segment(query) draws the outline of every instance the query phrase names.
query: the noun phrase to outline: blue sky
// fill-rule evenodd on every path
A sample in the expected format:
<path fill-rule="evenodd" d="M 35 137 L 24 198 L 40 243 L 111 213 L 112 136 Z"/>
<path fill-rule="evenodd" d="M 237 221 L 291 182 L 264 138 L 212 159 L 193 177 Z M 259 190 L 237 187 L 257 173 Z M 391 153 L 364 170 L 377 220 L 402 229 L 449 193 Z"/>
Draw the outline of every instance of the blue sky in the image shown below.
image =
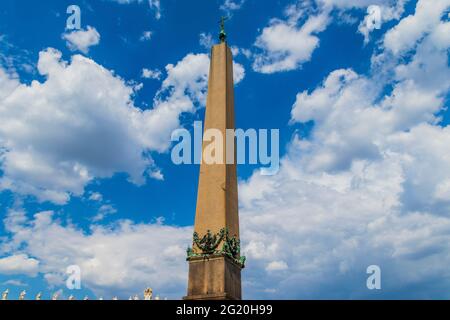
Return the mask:
<path fill-rule="evenodd" d="M 450 223 L 449 114 L 446 108 L 450 83 L 448 60 L 449 0 L 438 0 L 433 7 L 425 0 L 364 0 L 258 1 L 254 0 L 142 1 L 41 1 L 37 3 L 7 0 L 0 5 L 0 218 L 0 291 L 9 288 L 13 297 L 25 289 L 31 297 L 41 290 L 48 295 L 61 289 L 63 295 L 119 297 L 126 298 L 150 285 L 161 297 L 178 298 L 185 294 L 187 270 L 184 251 L 192 234 L 199 166 L 191 165 L 174 166 L 170 158 L 170 133 L 179 126 L 192 130 L 192 122 L 203 119 L 210 46 L 217 41 L 219 16 L 231 15 L 226 25 L 228 41 L 234 52 L 236 126 L 243 129 L 280 128 L 281 171 L 275 176 L 260 176 L 259 166 L 241 165 L 238 169 L 243 250 L 249 261 L 243 273 L 244 298 L 341 298 L 449 298 Z M 83 290 L 70 293 L 65 287 L 65 268 L 73 263 L 82 266 Z M 378 264 L 382 271 L 382 289 L 373 291 L 366 289 L 366 266 Z M 75 3 L 81 10 L 81 31 L 66 31 L 67 7 Z"/>

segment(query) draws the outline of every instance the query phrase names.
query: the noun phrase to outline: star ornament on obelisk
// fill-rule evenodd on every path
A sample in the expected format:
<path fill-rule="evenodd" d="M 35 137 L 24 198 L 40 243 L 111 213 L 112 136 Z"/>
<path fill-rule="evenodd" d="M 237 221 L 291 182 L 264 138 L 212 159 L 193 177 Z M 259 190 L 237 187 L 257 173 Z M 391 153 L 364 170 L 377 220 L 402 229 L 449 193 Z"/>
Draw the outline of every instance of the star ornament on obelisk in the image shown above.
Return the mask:
<path fill-rule="evenodd" d="M 213 300 L 230 299 L 237 300 L 242 298 L 241 283 L 241 271 L 244 266 L 245 258 L 240 255 L 237 177 L 236 161 L 232 164 L 228 164 L 224 156 L 222 163 L 209 164 L 202 161 L 200 168 L 196 212 L 192 247 L 187 250 L 189 269 L 188 291 L 185 300 Z M 219 36 L 220 44 L 212 46 L 204 130 L 216 129 L 221 131 L 225 150 L 227 136 L 226 129 L 235 129 L 234 114 L 234 90 L 232 53 L 226 42 L 226 35 L 224 27 L 225 17 L 220 20 L 221 28 Z M 203 151 L 208 144 L 203 142 Z"/>

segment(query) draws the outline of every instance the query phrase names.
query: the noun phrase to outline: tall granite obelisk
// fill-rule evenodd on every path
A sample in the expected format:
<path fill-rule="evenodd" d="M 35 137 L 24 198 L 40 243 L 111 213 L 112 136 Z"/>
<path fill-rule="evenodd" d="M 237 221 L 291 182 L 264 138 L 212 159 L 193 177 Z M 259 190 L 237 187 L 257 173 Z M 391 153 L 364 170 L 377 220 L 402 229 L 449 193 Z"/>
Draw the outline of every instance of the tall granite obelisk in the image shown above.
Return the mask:
<path fill-rule="evenodd" d="M 244 266 L 245 258 L 240 256 L 238 202 L 236 161 L 232 164 L 226 164 L 226 129 L 234 129 L 234 90 L 232 53 L 226 42 L 226 34 L 224 30 L 224 21 L 222 17 L 220 39 L 221 43 L 212 47 L 204 130 L 217 129 L 222 133 L 224 156 L 223 163 L 207 164 L 202 156 L 200 171 L 194 231 L 192 248 L 188 249 L 189 272 L 188 291 L 185 299 L 196 300 L 241 299 L 241 270 Z M 203 150 L 208 146 L 208 142 L 203 141 Z"/>

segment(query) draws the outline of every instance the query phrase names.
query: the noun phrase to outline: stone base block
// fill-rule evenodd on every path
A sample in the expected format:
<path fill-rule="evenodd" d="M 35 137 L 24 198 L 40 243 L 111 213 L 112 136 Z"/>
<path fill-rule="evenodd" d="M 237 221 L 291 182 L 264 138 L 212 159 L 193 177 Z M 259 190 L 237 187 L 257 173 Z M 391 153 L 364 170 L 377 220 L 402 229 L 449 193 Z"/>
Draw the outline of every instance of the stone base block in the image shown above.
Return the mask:
<path fill-rule="evenodd" d="M 188 295 L 182 299 L 188 300 L 238 300 L 242 299 L 241 284 L 241 267 L 231 259 L 225 256 L 218 256 L 209 258 L 197 257 L 189 259 L 189 272 Z"/>

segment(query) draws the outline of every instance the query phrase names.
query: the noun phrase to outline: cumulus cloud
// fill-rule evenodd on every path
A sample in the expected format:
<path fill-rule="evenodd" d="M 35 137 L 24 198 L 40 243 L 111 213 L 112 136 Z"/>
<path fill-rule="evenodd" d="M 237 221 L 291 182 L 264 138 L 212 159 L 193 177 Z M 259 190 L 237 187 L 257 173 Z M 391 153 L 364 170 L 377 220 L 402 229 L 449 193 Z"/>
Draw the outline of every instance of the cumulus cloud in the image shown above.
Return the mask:
<path fill-rule="evenodd" d="M 351 69 L 341 69 L 331 72 L 318 87 L 311 91 L 300 92 L 292 109 L 291 123 L 312 121 L 313 127 L 310 137 L 304 138 L 295 135 L 284 158 L 278 175 L 269 177 L 256 174 L 240 185 L 243 249 L 248 257 L 248 268 L 255 270 L 247 276 L 247 292 L 269 298 L 369 298 L 373 293 L 365 288 L 367 266 L 374 264 L 381 266 L 383 277 L 382 296 L 386 298 L 448 298 L 450 250 L 449 181 L 450 127 L 441 124 L 438 114 L 446 108 L 445 99 L 450 87 L 450 77 L 447 52 L 450 43 L 441 36 L 450 23 L 439 19 L 429 19 L 435 22 L 416 44 L 409 43 L 414 50 L 410 59 L 403 59 L 412 49 L 396 51 L 398 56 L 391 56 L 391 46 L 387 45 L 382 52 L 384 64 L 374 63 L 371 75 L 361 75 Z M 442 16 L 449 7 L 435 4 L 431 17 Z M 404 19 L 389 32 L 399 32 L 398 40 L 408 36 L 401 34 Z M 414 16 L 419 15 L 429 1 L 418 1 Z M 273 271 L 287 267 L 289 272 Z M 420 286 L 422 291 L 413 290 Z M 386 91 L 387 85 L 393 89 Z"/>
<path fill-rule="evenodd" d="M 159 96 L 163 93 L 170 92 L 170 98 L 166 101 L 171 101 L 174 99 L 178 99 L 185 94 L 189 96 L 194 100 L 199 102 L 204 106 L 206 102 L 207 84 L 208 80 L 210 60 L 208 54 L 189 54 L 176 65 L 170 64 L 166 66 L 167 77 L 163 82 Z M 245 76 L 245 70 L 243 66 L 238 63 L 234 63 L 234 77 L 235 85 L 242 81 Z"/>
<path fill-rule="evenodd" d="M 393 3 L 391 3 L 376 5 L 373 4 L 367 7 L 367 14 L 364 19 L 360 24 L 358 29 L 360 33 L 364 35 L 364 41 L 367 45 L 370 39 L 370 33 L 374 30 L 380 29 L 383 23 L 393 20 L 399 20 L 404 12 L 405 3 L 409 0 L 400 0 Z"/>
<path fill-rule="evenodd" d="M 366 44 L 369 40 L 370 33 L 376 29 L 380 29 L 382 24 L 388 21 L 400 19 L 404 11 L 404 7 L 408 0 L 315 0 L 313 1 L 298 1 L 286 7 L 283 19 L 274 18 L 270 20 L 269 25 L 264 28 L 254 43 L 256 49 L 253 53 L 253 69 L 258 72 L 270 74 L 271 73 L 294 70 L 299 68 L 305 63 L 311 60 L 313 54 L 320 44 L 320 34 L 335 20 L 346 23 L 355 19 L 351 15 L 351 10 L 367 10 L 367 14 L 357 30 L 363 35 Z M 333 12 L 339 13 L 335 16 Z"/>
<path fill-rule="evenodd" d="M 370 33 L 381 28 L 382 24 L 392 20 L 399 20 L 404 12 L 405 6 L 409 0 L 315 0 L 316 3 L 323 8 L 330 10 L 335 9 L 345 17 L 352 14 L 351 9 L 366 10 L 367 14 L 361 22 L 357 30 L 364 36 L 364 43 L 367 44 L 370 39 Z"/>
<path fill-rule="evenodd" d="M 405 298 L 410 297 L 446 297 L 438 294 L 439 290 L 415 292 L 409 289 L 421 284 L 431 288 L 448 287 L 449 283 L 439 283 L 448 277 L 447 265 L 450 259 L 448 243 L 450 227 L 449 219 L 427 212 L 416 212 L 400 213 L 398 208 L 401 202 L 403 171 L 398 159 L 391 157 L 379 162 L 355 162 L 350 170 L 336 174 L 319 173 L 309 174 L 298 168 L 299 159 L 285 160 L 280 174 L 269 181 L 264 177 L 257 175 L 239 189 L 244 201 L 250 204 L 241 209 L 243 237 L 246 242 L 243 249 L 248 257 L 247 267 L 254 272 L 247 273 L 247 294 L 270 298 L 368 298 L 371 293 L 365 287 L 367 265 L 378 264 L 383 272 L 383 294 L 387 297 Z M 288 274 L 271 272 L 281 259 L 290 267 Z M 252 192 L 261 185 L 266 189 L 260 196 Z"/>
<path fill-rule="evenodd" d="M 133 88 L 127 86 L 125 82 L 91 60 L 78 55 L 74 56 L 70 64 L 61 60 L 61 53 L 53 49 L 40 52 L 38 67 L 40 74 L 48 78 L 42 83 L 35 81 L 30 85 L 18 84 L 0 103 L 1 124 L 0 141 L 3 148 L 2 155 L 2 169 L 4 173 L 0 182 L 1 188 L 15 191 L 19 193 L 35 195 L 41 200 L 48 200 L 58 203 L 66 202 L 70 194 L 81 195 L 85 185 L 95 177 L 109 177 L 115 172 L 128 172 L 132 180 L 139 184 L 143 182 L 142 174 L 151 162 L 151 159 L 142 157 L 142 149 L 156 149 L 160 148 L 152 138 L 151 126 L 147 126 L 158 111 L 154 110 L 145 112 L 133 106 L 130 100 Z"/>
<path fill-rule="evenodd" d="M 447 0 L 438 0 L 434 1 L 418 1 L 415 13 L 405 18 L 397 25 L 386 33 L 384 40 L 384 46 L 395 54 L 404 53 L 404 52 L 415 48 L 419 40 L 423 38 L 425 34 L 435 29 L 436 25 L 440 22 L 442 15 L 449 6 L 450 2 Z"/>
<path fill-rule="evenodd" d="M 39 265 L 39 261 L 33 258 L 31 258 L 25 254 L 17 254 L 1 258 L 0 259 L 0 274 L 10 275 L 17 274 L 24 274 L 30 276 L 36 276 L 38 269 Z"/>
<path fill-rule="evenodd" d="M 160 70 L 156 69 L 153 70 L 151 69 L 144 68 L 142 71 L 142 78 L 149 79 L 154 79 L 158 80 L 161 78 L 162 74 Z"/>
<path fill-rule="evenodd" d="M 71 265 L 78 265 L 82 272 L 82 286 L 91 290 L 99 296 L 111 297 L 117 295 L 123 299 L 142 291 L 150 286 L 161 296 L 178 299 L 185 291 L 187 272 L 185 257 L 185 246 L 191 241 L 192 228 L 173 227 L 160 224 L 135 224 L 130 221 L 119 221 L 111 226 L 93 226 L 88 234 L 72 225 L 63 225 L 56 219 L 54 211 L 38 212 L 32 219 L 17 219 L 18 212 L 10 212 L 7 231 L 11 233 L 11 240 L 3 245 L 3 250 L 27 252 L 0 259 L 0 273 L 22 273 L 35 275 L 38 271 L 51 284 L 57 287 L 65 286 L 66 268 Z M 35 258 L 28 258 L 29 253 Z"/>
<path fill-rule="evenodd" d="M 165 152 L 170 145 L 170 134 L 179 124 L 179 115 L 184 112 L 191 112 L 205 104 L 209 58 L 204 54 L 190 54 L 176 64 L 167 66 L 167 75 L 151 109 L 144 111 L 133 104 L 132 97 L 137 88 L 91 60 L 79 55 L 73 56 L 70 63 L 62 60 L 60 51 L 49 49 L 40 53 L 38 67 L 40 74 L 46 77 L 44 82 L 33 81 L 30 85 L 23 84 L 0 69 L 1 88 L 0 93 L 0 150 L 1 168 L 4 173 L 0 179 L 0 189 L 8 189 L 23 195 L 33 195 L 41 201 L 50 201 L 60 204 L 66 203 L 72 195 L 81 196 L 86 185 L 97 178 L 107 178 L 119 172 L 129 173 L 130 181 L 137 184 L 144 184 L 146 175 L 161 180 L 162 174 L 149 155 L 150 151 Z M 238 82 L 244 77 L 244 70 L 237 65 L 236 72 Z"/>
<path fill-rule="evenodd" d="M 317 34 L 325 30 L 329 22 L 329 17 L 326 11 L 311 15 L 306 19 L 302 25 L 298 25 L 301 19 L 310 12 L 303 6 L 290 6 L 285 10 L 286 20 L 276 19 L 272 19 L 267 27 L 264 28 L 256 40 L 255 45 L 259 50 L 254 56 L 253 69 L 258 72 L 271 74 L 270 73 L 293 70 L 299 68 L 301 64 L 310 60 L 313 52 L 319 45 L 319 39 Z"/>
<path fill-rule="evenodd" d="M 94 46 L 99 44 L 100 40 L 100 35 L 96 29 L 90 26 L 88 26 L 86 30 L 78 30 L 63 34 L 63 38 L 66 42 L 67 46 L 73 51 L 77 50 L 82 52 L 86 54 L 88 53 L 90 47 Z"/>
<path fill-rule="evenodd" d="M 243 80 L 245 76 L 245 69 L 242 65 L 238 63 L 234 63 L 233 68 L 233 75 L 234 83 L 237 84 Z"/>

